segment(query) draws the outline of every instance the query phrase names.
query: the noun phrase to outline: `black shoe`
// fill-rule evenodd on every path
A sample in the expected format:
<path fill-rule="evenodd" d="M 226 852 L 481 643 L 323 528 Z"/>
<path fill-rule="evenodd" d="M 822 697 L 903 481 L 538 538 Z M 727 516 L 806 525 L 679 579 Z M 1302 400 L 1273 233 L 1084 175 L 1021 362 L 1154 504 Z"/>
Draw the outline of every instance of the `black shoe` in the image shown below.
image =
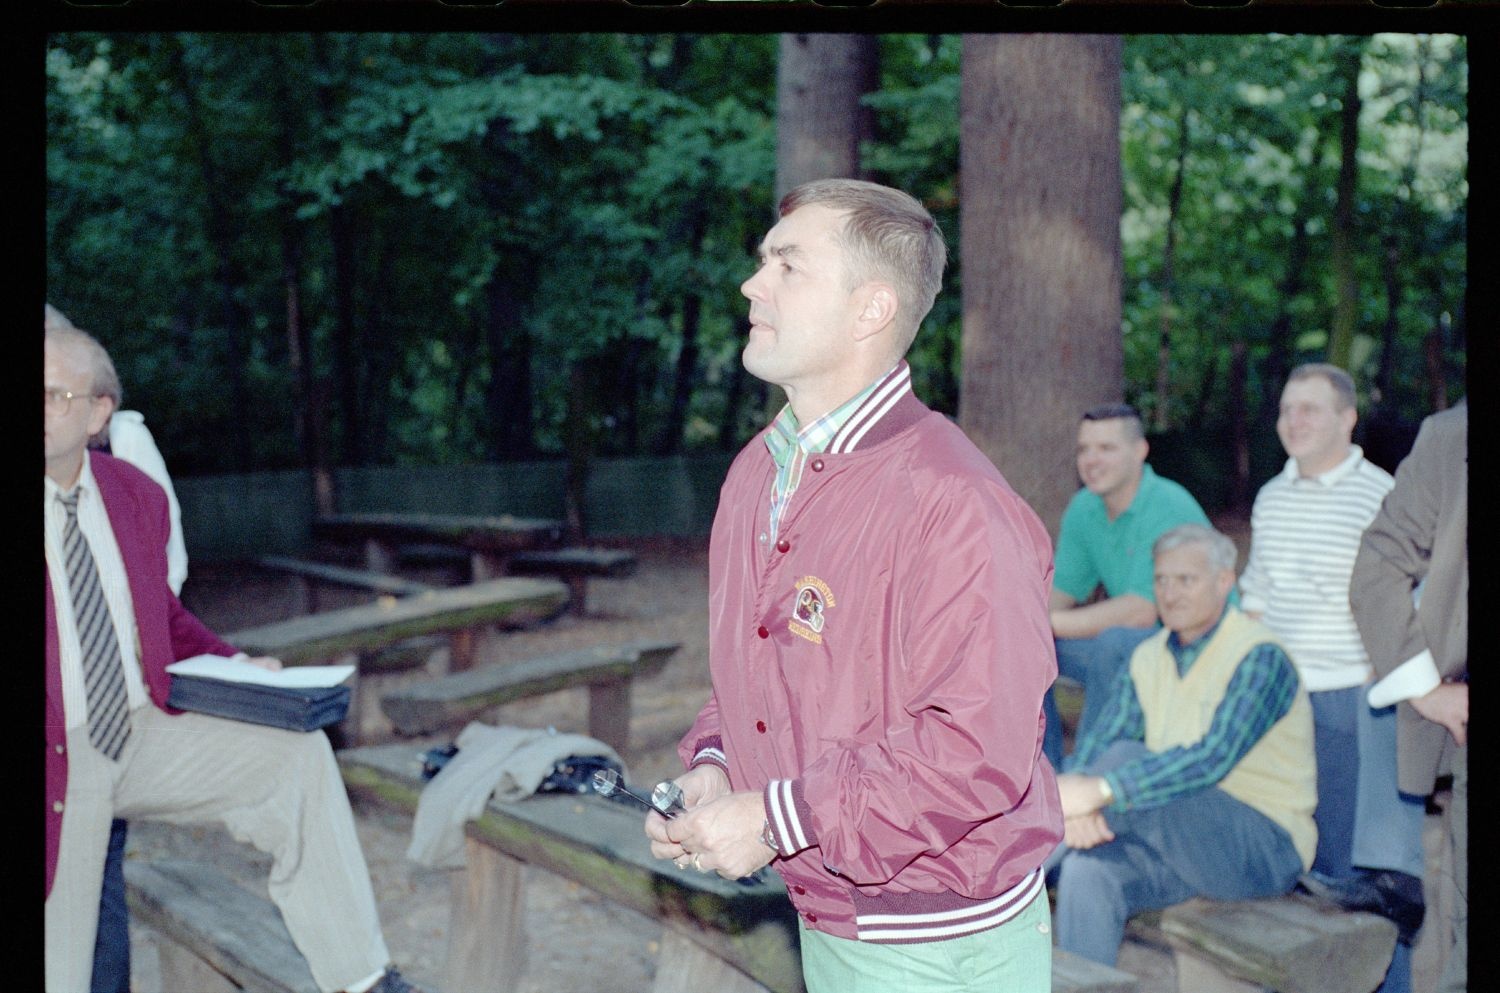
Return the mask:
<path fill-rule="evenodd" d="M 367 993 L 425 993 L 422 989 L 412 984 L 401 976 L 398 970 L 393 967 L 387 969 L 385 973 L 377 983 Z"/>
<path fill-rule="evenodd" d="M 1394 870 L 1360 870 L 1358 874 L 1349 878 L 1328 881 L 1309 874 L 1299 877 L 1298 884 L 1301 889 L 1347 910 L 1375 913 L 1385 917 L 1397 925 L 1400 942 L 1409 944 L 1421 926 L 1426 912 L 1421 879 L 1410 874 Z"/>

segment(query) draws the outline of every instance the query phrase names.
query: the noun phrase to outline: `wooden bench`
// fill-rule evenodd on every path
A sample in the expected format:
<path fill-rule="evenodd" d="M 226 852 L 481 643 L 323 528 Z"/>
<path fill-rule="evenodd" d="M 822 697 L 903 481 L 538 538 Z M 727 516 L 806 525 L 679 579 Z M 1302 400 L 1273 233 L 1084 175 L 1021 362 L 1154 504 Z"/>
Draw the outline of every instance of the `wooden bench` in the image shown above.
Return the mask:
<path fill-rule="evenodd" d="M 134 919 L 156 932 L 163 993 L 319 993 L 305 960 L 296 948 L 275 905 L 245 889 L 208 864 L 172 860 L 150 862 L 127 861 L 124 867 L 128 904 Z"/>
<path fill-rule="evenodd" d="M 651 856 L 638 810 L 592 796 L 552 794 L 507 804 L 491 800 L 483 814 L 467 825 L 467 868 L 452 874 L 446 991 L 504 989 L 525 969 L 523 865 L 530 864 L 586 886 L 610 900 L 662 923 L 663 935 L 652 993 L 799 993 L 803 990 L 796 917 L 779 877 L 770 870 L 747 881 L 727 881 L 714 874 L 681 869 Z M 410 815 L 414 813 L 423 784 L 420 778 L 421 755 L 415 748 L 397 744 L 340 751 L 339 762 L 352 799 Z M 1053 988 L 1056 993 L 1135 993 L 1135 978 L 1058 951 L 1054 954 Z"/>
<path fill-rule="evenodd" d="M 1393 922 L 1377 915 L 1344 911 L 1299 894 L 1248 901 L 1190 900 L 1155 913 L 1133 916 L 1126 931 L 1132 937 L 1152 943 L 1164 943 L 1174 952 L 1180 993 L 1258 993 L 1267 989 L 1282 993 L 1369 993 L 1380 985 L 1392 959 L 1397 931 Z"/>
<path fill-rule="evenodd" d="M 461 726 L 498 705 L 584 684 L 589 690 L 589 734 L 623 753 L 628 741 L 632 679 L 658 673 L 681 645 L 677 643 L 656 641 L 597 646 L 518 661 L 494 664 L 406 685 L 381 697 L 381 707 L 399 734 L 416 735 Z"/>
<path fill-rule="evenodd" d="M 317 517 L 312 524 L 313 536 L 320 541 L 360 545 L 364 551 L 367 568 L 377 572 L 390 572 L 399 547 L 413 543 L 444 545 L 460 549 L 470 556 L 472 578 L 477 581 L 504 575 L 509 557 L 519 552 L 554 546 L 561 540 L 562 524 L 556 520 L 517 517 L 510 515 L 464 515 L 408 513 L 349 513 Z"/>
<path fill-rule="evenodd" d="M 384 573 L 280 556 L 262 556 L 253 560 L 253 565 L 262 570 L 291 576 L 298 580 L 298 614 L 315 613 L 319 607 L 318 589 L 320 585 L 333 585 L 362 590 L 379 595 L 398 597 L 417 595 L 435 589 L 431 585 Z"/>
<path fill-rule="evenodd" d="M 290 619 L 226 634 L 226 641 L 253 655 L 271 655 L 290 665 L 335 661 L 353 654 L 363 677 L 408 666 L 411 660 L 398 658 L 403 649 L 391 647 L 425 636 L 444 635 L 450 642 L 449 670 L 460 671 L 473 667 L 478 631 L 494 625 L 518 626 L 554 617 L 567 606 L 568 589 L 558 580 L 514 577 L 422 592 L 399 600 L 392 599 Z M 381 719 L 374 706 L 374 688 L 355 682 L 349 714 L 341 729 L 343 744 L 356 743 L 366 725 Z M 394 661 L 383 657 L 382 653 L 398 653 Z"/>
<path fill-rule="evenodd" d="M 518 553 L 510 557 L 508 564 L 510 573 L 520 575 L 554 575 L 565 581 L 569 588 L 571 597 L 571 611 L 580 617 L 586 613 L 587 584 L 590 577 L 622 578 L 632 575 L 637 567 L 637 557 L 631 551 L 605 548 L 572 547 L 552 550 L 543 550 Z"/>

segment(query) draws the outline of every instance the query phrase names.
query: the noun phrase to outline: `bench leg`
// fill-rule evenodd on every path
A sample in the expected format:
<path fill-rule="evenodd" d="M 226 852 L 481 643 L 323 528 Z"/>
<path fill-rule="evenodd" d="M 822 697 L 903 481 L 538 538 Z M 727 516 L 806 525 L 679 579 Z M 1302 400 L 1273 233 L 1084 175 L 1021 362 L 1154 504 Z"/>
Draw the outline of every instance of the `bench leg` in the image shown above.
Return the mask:
<path fill-rule="evenodd" d="M 618 752 L 623 754 L 628 745 L 631 708 L 631 681 L 623 681 L 593 684 L 589 685 L 589 735 L 610 745 Z"/>
<path fill-rule="evenodd" d="M 669 927 L 664 927 L 656 974 L 651 993 L 702 993 L 707 990 L 716 993 L 769 993 L 768 988 Z"/>
<path fill-rule="evenodd" d="M 477 653 L 477 635 L 475 630 L 471 628 L 453 632 L 450 636 L 450 657 L 448 671 L 454 672 L 466 671 L 474 667 Z"/>
<path fill-rule="evenodd" d="M 506 563 L 505 557 L 498 554 L 479 551 L 470 551 L 470 565 L 471 581 L 475 583 L 491 579 L 499 578 L 505 575 Z"/>
<path fill-rule="evenodd" d="M 161 989 L 163 993 L 241 993 L 241 989 L 222 974 L 215 970 L 193 952 L 165 935 L 158 932 L 155 937 L 159 957 Z"/>
<path fill-rule="evenodd" d="M 366 539 L 364 546 L 366 569 L 372 572 L 387 574 L 394 574 L 395 558 L 394 549 L 385 542 L 375 539 Z"/>
<path fill-rule="evenodd" d="M 526 968 L 525 893 L 521 862 L 466 837 L 467 869 L 452 873 L 450 903 L 450 931 L 444 989 L 454 991 L 500 990 L 513 987 Z"/>
<path fill-rule="evenodd" d="M 1180 993 L 1266 993 L 1265 987 L 1228 976 L 1206 961 L 1180 950 L 1173 952 L 1177 975 L 1177 987 Z"/>
<path fill-rule="evenodd" d="M 581 617 L 587 614 L 587 577 L 579 575 L 571 575 L 564 578 L 569 590 L 570 600 L 569 609 L 575 615 Z"/>

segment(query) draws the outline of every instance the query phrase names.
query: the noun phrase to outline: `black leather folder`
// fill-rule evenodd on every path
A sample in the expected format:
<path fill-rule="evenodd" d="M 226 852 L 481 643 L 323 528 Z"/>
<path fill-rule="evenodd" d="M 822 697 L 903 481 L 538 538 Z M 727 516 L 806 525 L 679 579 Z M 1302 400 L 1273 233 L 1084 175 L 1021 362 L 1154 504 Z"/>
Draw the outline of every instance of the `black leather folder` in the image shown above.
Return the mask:
<path fill-rule="evenodd" d="M 297 731 L 311 731 L 342 721 L 347 714 L 351 690 L 346 684 L 324 687 L 282 687 L 172 674 L 168 705 L 178 709 Z"/>

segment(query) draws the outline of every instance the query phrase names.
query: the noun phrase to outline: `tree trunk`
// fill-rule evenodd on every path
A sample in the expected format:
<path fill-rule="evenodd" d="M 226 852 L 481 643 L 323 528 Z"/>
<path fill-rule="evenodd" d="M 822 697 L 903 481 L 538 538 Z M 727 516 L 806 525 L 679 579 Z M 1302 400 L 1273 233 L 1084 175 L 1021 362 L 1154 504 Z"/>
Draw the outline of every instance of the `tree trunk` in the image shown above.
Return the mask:
<path fill-rule="evenodd" d="M 1357 223 L 1355 217 L 1358 182 L 1357 152 L 1359 135 L 1358 122 L 1361 104 L 1358 85 L 1364 42 L 1361 38 L 1346 43 L 1338 58 L 1345 84 L 1340 120 L 1340 140 L 1341 158 L 1336 191 L 1336 201 L 1331 241 L 1332 264 L 1337 294 L 1327 353 L 1328 362 L 1348 370 L 1351 358 L 1353 341 L 1359 322 L 1359 290 L 1356 272 L 1356 251 Z"/>
<path fill-rule="evenodd" d="M 1312 160 L 1307 170 L 1304 194 L 1292 223 L 1293 230 L 1288 252 L 1287 268 L 1278 288 L 1281 309 L 1271 324 L 1268 334 L 1268 348 L 1264 366 L 1262 397 L 1257 412 L 1257 425 L 1262 432 L 1272 435 L 1279 413 L 1279 395 L 1291 368 L 1291 358 L 1294 352 L 1291 304 L 1302 291 L 1309 253 L 1308 219 L 1314 211 L 1321 187 L 1316 178 L 1322 163 L 1322 143 L 1318 142 L 1314 148 Z"/>
<path fill-rule="evenodd" d="M 859 102 L 862 96 L 879 88 L 878 38 L 874 35 L 785 34 L 781 35 L 777 80 L 778 118 L 776 201 L 802 182 L 829 177 L 861 178 L 860 141 L 874 138 L 874 113 Z"/>
<path fill-rule="evenodd" d="M 1231 429 L 1231 443 L 1233 462 L 1227 497 L 1228 509 L 1235 513 L 1244 513 L 1250 506 L 1249 420 L 1247 413 L 1248 348 L 1245 342 L 1236 340 L 1231 345 L 1230 381 L 1229 386 Z"/>
<path fill-rule="evenodd" d="M 1168 197 L 1168 216 L 1163 257 L 1161 317 L 1155 403 L 1153 411 L 1154 430 L 1160 433 L 1170 430 L 1170 374 L 1172 313 L 1175 270 L 1175 247 L 1178 217 L 1185 177 L 1185 165 L 1190 139 L 1190 110 L 1184 105 L 1179 125 L 1179 145 L 1175 175 Z"/>
<path fill-rule="evenodd" d="M 245 384 L 246 320 L 236 294 L 246 281 L 237 263 L 234 249 L 237 238 L 225 196 L 226 183 L 221 182 L 210 144 L 210 135 L 203 122 L 196 82 L 193 78 L 180 42 L 172 47 L 172 62 L 183 99 L 186 129 L 197 155 L 204 195 L 206 233 L 215 255 L 215 275 L 220 297 L 220 319 L 226 337 L 228 390 L 231 415 L 229 419 L 230 444 L 238 471 L 247 472 L 253 467 L 253 449 L 247 412 L 251 406 Z"/>
<path fill-rule="evenodd" d="M 510 271 L 498 266 L 486 290 L 487 308 L 485 331 L 490 359 L 490 377 L 486 392 L 486 410 L 490 421 L 488 447 L 490 458 L 499 461 L 525 458 L 533 454 L 532 423 L 531 343 L 522 321 L 521 308 L 512 285 Z"/>
<path fill-rule="evenodd" d="M 301 464 L 309 472 L 314 496 L 315 512 L 320 515 L 333 514 L 336 509 L 333 476 L 327 457 L 322 391 L 317 383 L 311 332 L 303 326 L 302 295 L 304 250 L 302 227 L 296 216 L 295 196 L 283 187 L 280 191 L 280 202 L 283 275 L 286 297 L 288 361 L 291 373 L 294 428 Z M 288 168 L 297 159 L 292 118 L 283 115 L 277 137 L 278 150 L 283 168 Z M 292 107 L 292 96 L 288 82 L 290 76 L 282 47 L 272 46 L 280 68 L 280 99 L 284 107 Z"/>
<path fill-rule="evenodd" d="M 356 239 L 349 207 L 344 203 L 329 208 L 328 217 L 334 280 L 335 322 L 334 368 L 338 386 L 338 407 L 342 442 L 341 451 L 343 465 L 364 465 L 365 456 L 359 412 L 362 406 L 362 397 L 356 308 L 357 282 L 355 251 Z"/>
<path fill-rule="evenodd" d="M 1122 200 L 1119 140 L 1121 45 L 1119 37 L 1078 35 L 968 35 L 963 38 L 961 80 L 961 256 L 964 261 L 963 370 L 958 422 L 1056 534 L 1062 510 L 1078 486 L 1073 457 L 1078 420 L 1086 407 L 1123 397 L 1120 284 L 1122 268 L 1119 228 Z"/>
<path fill-rule="evenodd" d="M 675 454 L 682 450 L 684 441 L 684 428 L 695 382 L 699 355 L 698 336 L 703 295 L 697 291 L 695 281 L 684 288 L 680 311 L 682 323 L 681 343 L 674 376 L 674 384 L 671 402 L 657 451 L 661 455 Z M 693 214 L 689 237 L 693 258 L 700 256 L 707 229 L 707 217 L 701 200 Z"/>

